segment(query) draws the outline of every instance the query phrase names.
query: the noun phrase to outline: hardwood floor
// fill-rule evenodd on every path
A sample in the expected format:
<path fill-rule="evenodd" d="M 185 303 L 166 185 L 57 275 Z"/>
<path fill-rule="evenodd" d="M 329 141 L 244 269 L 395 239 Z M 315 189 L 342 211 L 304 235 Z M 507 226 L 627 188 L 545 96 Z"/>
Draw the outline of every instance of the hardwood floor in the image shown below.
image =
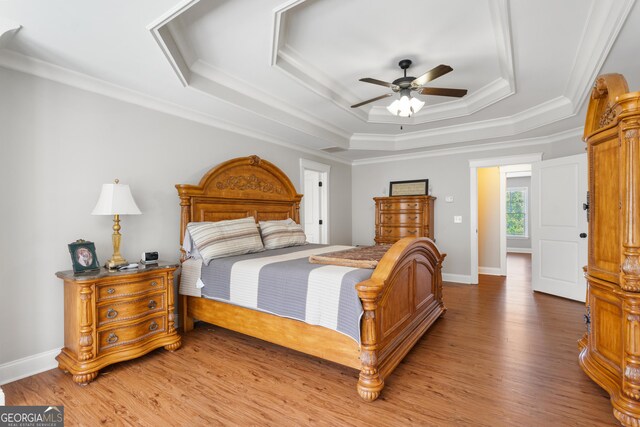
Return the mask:
<path fill-rule="evenodd" d="M 509 255 L 508 262 L 509 279 L 482 275 L 480 286 L 444 284 L 444 298 L 449 310 L 424 336 L 387 381 L 380 399 L 372 403 L 362 402 L 356 391 L 357 371 L 205 324 L 184 337 L 183 348 L 174 353 L 157 350 L 140 359 L 114 365 L 103 370 L 96 381 L 85 387 L 74 384 L 69 376 L 56 369 L 3 386 L 7 405 L 65 405 L 66 425 L 311 425 L 450 426 L 585 426 L 616 425 L 607 395 L 580 370 L 577 360 L 577 341 L 584 331 L 582 304 L 543 294 L 531 294 L 529 255 Z"/>

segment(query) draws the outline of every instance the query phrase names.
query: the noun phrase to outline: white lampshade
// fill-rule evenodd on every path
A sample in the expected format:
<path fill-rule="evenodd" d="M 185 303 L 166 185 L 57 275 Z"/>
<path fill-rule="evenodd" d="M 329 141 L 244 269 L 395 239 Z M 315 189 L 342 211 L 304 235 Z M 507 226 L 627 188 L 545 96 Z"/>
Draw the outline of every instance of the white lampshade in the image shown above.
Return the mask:
<path fill-rule="evenodd" d="M 101 193 L 98 201 L 91 215 L 136 215 L 141 213 L 132 196 L 129 185 L 121 184 L 120 185 L 116 179 L 116 183 L 107 184 L 103 184 Z"/>
<path fill-rule="evenodd" d="M 391 114 L 403 117 L 409 117 L 413 114 L 417 113 L 425 104 L 424 102 L 416 98 L 405 95 L 402 95 L 400 99 L 392 102 L 387 108 L 387 109 Z"/>

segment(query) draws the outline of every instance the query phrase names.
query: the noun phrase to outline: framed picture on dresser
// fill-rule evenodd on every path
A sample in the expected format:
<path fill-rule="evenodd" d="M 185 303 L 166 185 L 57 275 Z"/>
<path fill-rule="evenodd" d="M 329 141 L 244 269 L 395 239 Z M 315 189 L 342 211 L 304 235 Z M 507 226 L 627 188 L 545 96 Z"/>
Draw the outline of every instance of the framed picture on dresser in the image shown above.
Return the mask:
<path fill-rule="evenodd" d="M 72 266 L 74 274 L 96 271 L 100 269 L 100 266 L 96 255 L 95 246 L 93 242 L 82 240 L 84 239 L 80 239 L 68 245 L 68 247 L 72 261 Z"/>
<path fill-rule="evenodd" d="M 421 180 L 416 180 L 400 181 L 390 182 L 390 186 L 389 193 L 390 196 L 405 196 L 428 195 L 429 181 L 428 179 L 419 179 Z"/>

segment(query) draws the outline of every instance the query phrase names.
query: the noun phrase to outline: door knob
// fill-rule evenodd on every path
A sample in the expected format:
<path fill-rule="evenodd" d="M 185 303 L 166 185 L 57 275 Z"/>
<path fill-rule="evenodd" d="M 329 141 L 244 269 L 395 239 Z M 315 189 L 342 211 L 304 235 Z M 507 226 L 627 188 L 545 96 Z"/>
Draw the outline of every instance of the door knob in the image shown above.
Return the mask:
<path fill-rule="evenodd" d="M 581 238 L 585 238 L 587 237 L 587 233 L 583 233 L 585 232 L 579 234 L 580 239 Z"/>

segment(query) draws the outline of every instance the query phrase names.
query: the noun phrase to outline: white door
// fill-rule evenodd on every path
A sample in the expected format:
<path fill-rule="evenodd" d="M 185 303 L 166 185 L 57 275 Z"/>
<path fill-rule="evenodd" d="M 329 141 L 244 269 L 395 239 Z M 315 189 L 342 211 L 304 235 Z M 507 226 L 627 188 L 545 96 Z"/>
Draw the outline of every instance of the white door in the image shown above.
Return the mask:
<path fill-rule="evenodd" d="M 321 179 L 321 172 L 306 169 L 304 172 L 304 228 L 308 243 L 321 243 L 320 215 L 321 211 L 321 189 L 320 185 Z"/>
<path fill-rule="evenodd" d="M 587 158 L 586 153 L 572 156 L 533 163 L 532 168 L 531 197 L 532 279 L 533 290 L 580 301 L 585 301 L 586 291 L 586 283 L 583 273 L 583 268 L 587 263 L 587 227 L 586 214 L 581 205 L 586 202 L 587 182 Z"/>

